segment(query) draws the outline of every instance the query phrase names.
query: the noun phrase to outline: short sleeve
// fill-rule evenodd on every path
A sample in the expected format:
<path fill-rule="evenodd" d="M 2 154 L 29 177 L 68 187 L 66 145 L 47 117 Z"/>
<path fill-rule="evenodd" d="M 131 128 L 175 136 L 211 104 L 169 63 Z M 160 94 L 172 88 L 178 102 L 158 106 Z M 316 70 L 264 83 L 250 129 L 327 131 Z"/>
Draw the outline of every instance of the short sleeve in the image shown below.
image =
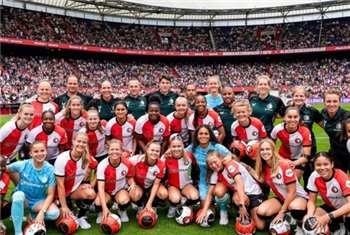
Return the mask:
<path fill-rule="evenodd" d="M 216 185 L 218 181 L 218 173 L 217 172 L 213 172 L 210 177 L 210 182 L 208 182 L 212 185 Z"/>
<path fill-rule="evenodd" d="M 23 161 L 18 161 L 11 164 L 10 163 L 9 169 L 10 167 L 11 172 L 21 172 L 23 170 L 25 163 L 29 160 L 25 160 Z"/>

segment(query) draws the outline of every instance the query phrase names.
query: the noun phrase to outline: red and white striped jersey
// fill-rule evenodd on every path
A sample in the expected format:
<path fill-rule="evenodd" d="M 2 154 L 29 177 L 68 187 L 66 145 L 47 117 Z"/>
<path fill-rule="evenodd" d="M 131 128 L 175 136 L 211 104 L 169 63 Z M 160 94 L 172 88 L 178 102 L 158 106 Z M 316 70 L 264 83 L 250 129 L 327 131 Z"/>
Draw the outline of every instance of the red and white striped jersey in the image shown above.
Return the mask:
<path fill-rule="evenodd" d="M 8 191 L 8 187 L 10 183 L 10 177 L 5 173 L 4 173 L 1 178 L 0 181 L 0 194 L 2 195 L 6 195 L 7 191 Z"/>
<path fill-rule="evenodd" d="M 300 158 L 302 153 L 303 153 L 303 147 L 311 147 L 312 145 L 311 134 L 308 128 L 304 126 L 298 126 L 298 128 L 295 132 L 291 133 L 288 132 L 285 128 L 285 123 L 280 123 L 274 127 L 271 133 L 271 138 L 276 139 L 274 140 L 278 139 L 281 141 L 281 145 L 279 151 L 280 155 L 284 158 L 287 159 L 296 160 Z"/>
<path fill-rule="evenodd" d="M 202 124 L 207 124 L 212 130 L 216 130 L 217 129 L 223 125 L 222 121 L 219 115 L 219 114 L 212 110 L 207 110 L 207 115 L 203 118 L 198 118 L 198 126 Z M 196 128 L 194 125 L 194 113 L 190 115 L 188 124 L 188 128 L 190 131 L 194 131 Z"/>
<path fill-rule="evenodd" d="M 43 127 L 42 125 L 38 126 L 31 130 L 26 141 L 30 144 L 37 140 L 40 140 L 45 142 L 47 146 L 48 151 L 46 160 L 50 160 L 55 159 L 59 154 L 59 145 L 63 145 L 67 144 L 68 140 L 67 135 L 65 130 L 59 126 L 55 124 L 55 126 L 53 132 L 48 135 L 44 132 Z"/>
<path fill-rule="evenodd" d="M 42 122 L 41 120 L 43 112 L 49 110 L 53 111 L 53 113 L 57 114 L 59 110 L 59 108 L 57 104 L 55 102 L 51 101 L 45 102 L 41 102 L 37 100 L 33 100 L 35 101 L 31 101 L 31 103 L 35 110 L 34 117 L 32 124 L 29 128 L 30 129 L 32 129 L 42 124 Z"/>
<path fill-rule="evenodd" d="M 259 195 L 263 193 L 258 183 L 257 183 L 246 169 L 246 168 L 237 162 L 232 160 L 226 164 L 222 172 L 213 172 L 210 178 L 210 184 L 215 185 L 216 185 L 218 181 L 223 183 L 224 185 L 234 191 L 237 191 L 237 187 L 236 183 L 234 179 L 236 175 L 240 174 L 241 175 L 246 195 Z"/>
<path fill-rule="evenodd" d="M 81 157 L 78 161 L 74 161 L 71 156 L 71 150 L 62 153 L 58 156 L 55 162 L 54 169 L 55 167 L 55 175 L 58 177 L 64 177 L 65 179 L 64 186 L 65 184 L 65 196 L 69 195 L 77 189 L 82 182 L 84 178 L 87 168 L 83 169 L 82 166 L 82 159 Z M 88 168 L 93 169 L 97 168 L 98 162 L 91 156 L 89 156 L 89 164 Z"/>
<path fill-rule="evenodd" d="M 104 120 L 101 121 L 101 125 L 103 132 L 104 133 L 100 133 L 100 132 L 97 128 L 95 131 L 89 130 L 88 131 L 86 127 L 84 127 L 79 130 L 79 132 L 83 132 L 87 133 L 89 140 L 89 149 L 90 155 L 91 155 L 95 158 L 97 158 L 103 156 L 107 154 L 106 143 L 106 135 L 105 137 L 106 130 L 106 126 L 107 122 Z"/>
<path fill-rule="evenodd" d="M 192 155 L 188 157 L 187 163 L 184 162 L 184 158 L 182 157 L 178 159 L 170 157 L 168 158 L 162 157 L 161 160 L 165 163 L 167 175 L 167 179 L 166 184 L 169 184 L 179 189 L 183 189 L 187 184 L 192 184 L 192 180 L 190 176 L 191 174 L 192 158 L 191 160 Z"/>
<path fill-rule="evenodd" d="M 246 143 L 247 143 L 253 140 L 257 140 L 259 141 L 267 136 L 267 134 L 264 126 L 262 122 L 258 119 L 254 117 L 249 117 L 249 125 L 244 127 L 239 124 L 238 120 L 232 123 L 231 128 L 231 134 L 233 138 L 238 139 Z"/>
<path fill-rule="evenodd" d="M 71 149 L 72 147 L 72 141 L 74 136 L 79 130 L 85 126 L 86 120 L 86 113 L 84 112 L 79 118 L 75 119 L 69 119 L 69 120 L 63 116 L 63 115 L 61 112 L 55 115 L 55 122 L 64 129 L 66 130 L 68 141 L 66 145 L 66 149 Z"/>
<path fill-rule="evenodd" d="M 159 160 L 153 165 L 151 166 L 144 162 L 143 158 L 138 158 L 138 156 L 135 156 L 129 159 L 135 167 L 135 173 L 134 177 L 135 181 L 138 185 L 144 189 L 147 189 L 153 186 L 153 184 L 156 178 L 162 179 L 164 177 L 166 169 L 163 161 Z"/>
<path fill-rule="evenodd" d="M 270 187 L 277 197 L 284 201 L 288 194 L 287 187 L 287 185 L 292 183 L 296 183 L 296 197 L 300 197 L 303 198 L 308 199 L 308 195 L 298 181 L 294 171 L 293 170 L 287 163 L 283 162 L 279 162 L 278 171 L 277 175 L 273 178 L 271 176 L 271 170 L 270 168 L 266 166 L 265 169 L 265 177 L 266 181 Z"/>
<path fill-rule="evenodd" d="M 24 144 L 29 134 L 29 130 L 27 127 L 23 130 L 20 130 L 17 126 L 16 121 L 9 121 L 2 126 L 0 130 L 1 154 L 1 155 L 6 157 L 11 161 L 22 147 Z"/>
<path fill-rule="evenodd" d="M 107 125 L 106 126 L 106 134 L 104 134 L 112 139 L 116 139 L 120 140 L 123 144 L 123 150 L 127 150 L 131 152 L 132 152 L 133 142 L 136 122 L 135 120 L 129 121 L 124 122 L 123 124 L 119 124 L 116 117 L 108 121 Z"/>
<path fill-rule="evenodd" d="M 146 144 L 153 140 L 157 141 L 162 142 L 164 136 L 165 137 L 170 136 L 170 131 L 169 122 L 166 117 L 160 114 L 160 121 L 156 124 L 155 125 L 150 122 L 148 114 L 145 114 L 138 119 L 136 123 L 135 132 L 138 134 L 143 135 L 143 139 Z"/>
<path fill-rule="evenodd" d="M 188 126 L 187 122 L 186 121 L 186 117 L 185 117 L 181 119 L 176 118 L 174 115 L 176 111 L 174 111 L 167 116 L 168 122 L 169 120 L 170 130 L 171 134 L 178 133 L 180 134 L 184 142 L 186 143 L 189 141 Z M 193 113 L 192 109 L 190 112 Z"/>
<path fill-rule="evenodd" d="M 114 166 L 110 164 L 109 158 L 106 158 L 99 163 L 97 170 L 97 180 L 106 182 L 105 183 L 105 190 L 108 194 L 113 195 L 114 195 L 119 191 L 124 188 L 125 184 L 127 183 L 126 178 L 127 177 L 133 177 L 133 168 L 132 163 L 128 160 L 122 157 L 120 162 L 118 166 Z"/>
<path fill-rule="evenodd" d="M 350 196 L 350 182 L 349 178 L 346 173 L 339 169 L 334 169 L 334 173 L 331 179 L 326 181 L 322 179 L 322 177 L 315 171 L 310 175 L 307 187 L 310 191 L 310 192 L 319 193 L 321 197 L 325 204 L 335 209 L 339 209 L 342 206 L 347 203 L 346 197 Z"/>

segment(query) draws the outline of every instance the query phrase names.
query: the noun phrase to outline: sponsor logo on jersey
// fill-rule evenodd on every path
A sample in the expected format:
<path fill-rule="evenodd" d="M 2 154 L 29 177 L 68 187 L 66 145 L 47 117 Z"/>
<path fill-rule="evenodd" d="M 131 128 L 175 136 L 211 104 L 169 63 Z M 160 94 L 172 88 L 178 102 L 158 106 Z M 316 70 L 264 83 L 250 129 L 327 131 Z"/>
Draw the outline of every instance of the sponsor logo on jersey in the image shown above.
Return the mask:
<path fill-rule="evenodd" d="M 302 118 L 306 121 L 310 120 L 310 117 L 307 115 L 306 115 Z"/>
<path fill-rule="evenodd" d="M 273 106 L 270 102 L 267 106 L 267 109 L 272 110 Z"/>
<path fill-rule="evenodd" d="M 288 176 L 289 177 L 293 176 L 293 170 L 291 169 L 287 169 L 285 173 L 287 177 Z"/>
<path fill-rule="evenodd" d="M 27 133 L 24 137 L 25 141 L 28 137 L 28 136 Z"/>
<path fill-rule="evenodd" d="M 169 103 L 167 104 L 172 105 L 174 104 L 174 101 L 171 97 L 169 100 Z"/>
<path fill-rule="evenodd" d="M 336 124 L 336 129 L 339 130 L 340 130 L 342 126 L 340 122 Z"/>
<path fill-rule="evenodd" d="M 337 193 L 339 191 L 337 187 L 335 186 L 334 185 L 331 189 L 331 190 L 333 193 Z"/>
<path fill-rule="evenodd" d="M 258 134 L 258 132 L 254 131 L 252 134 L 253 136 L 257 136 Z"/>
<path fill-rule="evenodd" d="M 163 133 L 164 131 L 163 127 L 162 129 L 161 127 L 159 130 L 160 133 Z"/>
<path fill-rule="evenodd" d="M 127 132 L 130 132 L 128 133 L 132 132 L 132 129 L 131 128 L 127 128 Z"/>
<path fill-rule="evenodd" d="M 300 143 L 301 141 L 301 139 L 300 138 L 296 138 L 295 141 L 296 143 Z"/>
<path fill-rule="evenodd" d="M 80 122 L 79 126 L 82 127 L 86 124 L 84 122 Z"/>
<path fill-rule="evenodd" d="M 281 179 L 282 177 L 280 173 L 279 172 L 276 176 L 277 179 Z"/>
<path fill-rule="evenodd" d="M 228 167 L 228 172 L 232 173 L 233 172 L 235 171 L 235 167 L 231 165 L 231 166 Z"/>
<path fill-rule="evenodd" d="M 215 125 L 211 122 L 209 122 L 208 125 L 209 127 L 213 127 Z"/>
<path fill-rule="evenodd" d="M 126 175 L 126 171 L 124 169 L 121 173 L 122 176 Z"/>
<path fill-rule="evenodd" d="M 58 138 L 54 138 L 53 142 L 56 143 L 58 143 L 59 139 L 58 141 Z"/>
<path fill-rule="evenodd" d="M 157 170 L 156 172 L 155 170 L 153 173 L 154 176 L 157 176 L 158 174 Z"/>
<path fill-rule="evenodd" d="M 140 102 L 140 106 L 145 106 L 145 103 L 142 99 Z"/>

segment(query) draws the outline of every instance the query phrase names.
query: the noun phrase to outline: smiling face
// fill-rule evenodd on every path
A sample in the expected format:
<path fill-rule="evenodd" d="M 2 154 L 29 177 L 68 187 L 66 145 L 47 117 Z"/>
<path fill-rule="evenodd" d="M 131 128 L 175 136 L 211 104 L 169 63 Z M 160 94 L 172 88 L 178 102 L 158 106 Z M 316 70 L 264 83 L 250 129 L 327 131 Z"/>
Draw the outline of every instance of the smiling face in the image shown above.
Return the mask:
<path fill-rule="evenodd" d="M 67 90 L 70 95 L 75 95 L 77 93 L 79 84 L 78 82 L 78 78 L 74 76 L 70 76 L 67 80 Z"/>
<path fill-rule="evenodd" d="M 108 149 L 108 154 L 111 160 L 116 161 L 120 159 L 122 155 L 123 152 L 122 147 L 120 143 L 114 142 L 115 143 L 110 143 Z"/>
<path fill-rule="evenodd" d="M 45 112 L 42 117 L 43 128 L 46 130 L 53 130 L 54 128 L 55 121 L 55 117 L 53 113 L 49 112 Z"/>
<path fill-rule="evenodd" d="M 246 122 L 247 120 L 248 122 L 249 114 L 248 107 L 246 106 L 234 106 L 233 110 L 235 118 L 242 124 Z"/>
<path fill-rule="evenodd" d="M 208 93 L 218 93 L 219 91 L 220 84 L 219 83 L 217 79 L 215 78 L 210 78 L 208 81 Z"/>
<path fill-rule="evenodd" d="M 92 130 L 96 130 L 98 128 L 98 124 L 100 120 L 99 116 L 97 112 L 98 111 L 94 112 L 89 111 L 87 114 L 87 121 L 86 119 L 89 129 Z"/>
<path fill-rule="evenodd" d="M 42 143 L 36 143 L 32 145 L 30 151 L 30 156 L 35 160 L 33 161 L 38 162 L 40 163 L 44 162 L 46 158 L 47 152 L 46 146 Z"/>
<path fill-rule="evenodd" d="M 153 164 L 159 157 L 161 152 L 161 148 L 160 144 L 151 143 L 147 148 L 147 152 L 148 160 L 152 162 Z"/>
<path fill-rule="evenodd" d="M 140 89 L 140 82 L 137 80 L 132 80 L 130 81 L 129 81 L 128 85 L 128 89 L 130 93 L 131 96 L 136 97 L 139 95 Z"/>
<path fill-rule="evenodd" d="M 186 99 L 181 97 L 179 99 L 178 97 L 175 103 L 175 109 L 177 113 L 178 111 L 178 114 L 183 115 L 185 114 L 188 109 L 188 103 Z"/>
<path fill-rule="evenodd" d="M 196 110 L 200 113 L 202 113 L 206 111 L 206 108 L 207 104 L 206 100 L 204 96 L 197 96 L 195 100 L 195 104 Z"/>
<path fill-rule="evenodd" d="M 79 99 L 72 99 L 68 107 L 70 111 L 71 116 L 75 118 L 79 117 L 81 115 L 82 107 L 83 109 L 82 105 L 82 101 Z"/>
<path fill-rule="evenodd" d="M 329 115 L 335 115 L 339 108 L 340 104 L 340 97 L 336 94 L 327 94 L 324 98 L 324 104 L 327 111 Z"/>
<path fill-rule="evenodd" d="M 51 85 L 47 82 L 41 82 L 38 87 L 38 91 L 40 99 L 43 102 L 45 102 L 49 100 L 51 96 L 52 91 L 51 89 Z"/>
<path fill-rule="evenodd" d="M 316 171 L 322 178 L 327 180 L 331 178 L 333 173 L 333 171 L 334 163 L 330 161 L 330 159 L 326 157 L 320 156 L 321 157 L 317 157 L 314 163 L 315 169 Z"/>
<path fill-rule="evenodd" d="M 128 111 L 126 107 L 122 104 L 117 104 L 115 107 L 115 111 L 114 111 L 117 118 L 120 119 L 126 118 Z"/>
<path fill-rule="evenodd" d="M 78 134 L 73 141 L 74 150 L 79 153 L 83 153 L 87 147 L 88 145 L 88 140 L 89 142 L 88 136 L 82 135 L 80 135 Z"/>
<path fill-rule="evenodd" d="M 160 115 L 160 109 L 159 105 L 155 104 L 150 104 L 148 109 L 149 119 L 151 122 L 155 122 L 159 121 Z"/>
<path fill-rule="evenodd" d="M 349 140 L 350 138 L 350 123 L 347 123 L 345 126 L 347 137 Z"/>
<path fill-rule="evenodd" d="M 296 89 L 292 96 L 292 98 L 293 102 L 296 107 L 302 107 L 304 105 L 307 98 L 305 91 L 306 90 L 300 89 L 297 90 Z"/>
<path fill-rule="evenodd" d="M 204 146 L 208 144 L 210 140 L 210 133 L 207 128 L 203 127 L 201 127 L 198 131 L 198 133 L 197 138 L 200 145 Z"/>
<path fill-rule="evenodd" d="M 227 87 L 223 88 L 222 93 L 222 97 L 225 105 L 226 104 L 228 106 L 232 104 L 234 100 L 234 93 L 232 89 Z"/>
<path fill-rule="evenodd" d="M 257 85 L 256 88 L 260 96 L 261 95 L 268 95 L 268 94 L 270 91 L 270 87 L 268 79 L 264 78 L 260 78 L 258 82 L 257 81 Z"/>
<path fill-rule="evenodd" d="M 28 125 L 32 123 L 34 116 L 34 112 L 35 112 L 33 107 L 31 106 L 26 106 L 22 108 L 21 107 L 21 111 L 19 111 L 19 117 L 21 121 L 25 123 L 25 125 Z"/>
<path fill-rule="evenodd" d="M 298 126 L 300 121 L 300 116 L 298 110 L 292 109 L 287 109 L 286 114 L 285 112 L 284 120 L 286 124 L 287 129 L 291 129 L 295 130 Z"/>
<path fill-rule="evenodd" d="M 101 85 L 101 93 L 104 99 L 108 99 L 111 98 L 112 90 L 112 86 L 110 82 L 108 81 L 104 81 Z"/>
<path fill-rule="evenodd" d="M 260 146 L 260 154 L 261 158 L 267 162 L 270 162 L 272 159 L 273 155 L 273 151 L 271 145 L 267 142 L 263 142 Z"/>
<path fill-rule="evenodd" d="M 176 139 L 172 141 L 171 141 L 170 145 L 171 155 L 176 158 L 179 158 L 183 156 L 184 151 L 184 147 L 183 142 L 177 139 Z"/>

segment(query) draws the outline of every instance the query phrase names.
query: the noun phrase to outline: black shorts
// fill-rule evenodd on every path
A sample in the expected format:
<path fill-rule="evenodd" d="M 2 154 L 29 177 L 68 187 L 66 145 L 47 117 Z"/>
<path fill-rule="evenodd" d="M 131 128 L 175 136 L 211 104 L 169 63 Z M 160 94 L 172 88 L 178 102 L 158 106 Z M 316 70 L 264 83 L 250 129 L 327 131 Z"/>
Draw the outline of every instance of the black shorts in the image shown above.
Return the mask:
<path fill-rule="evenodd" d="M 95 157 L 95 160 L 99 163 L 103 160 L 108 157 L 108 154 L 103 155 L 98 157 Z"/>
<path fill-rule="evenodd" d="M 258 195 L 247 195 L 249 199 L 250 202 L 248 207 L 248 211 L 250 211 L 256 207 L 258 207 L 263 201 L 267 200 L 267 198 L 264 194 L 260 194 Z"/>
<path fill-rule="evenodd" d="M 295 166 L 295 169 L 299 169 L 300 170 L 305 171 L 308 163 L 305 163 L 297 166 Z"/>

